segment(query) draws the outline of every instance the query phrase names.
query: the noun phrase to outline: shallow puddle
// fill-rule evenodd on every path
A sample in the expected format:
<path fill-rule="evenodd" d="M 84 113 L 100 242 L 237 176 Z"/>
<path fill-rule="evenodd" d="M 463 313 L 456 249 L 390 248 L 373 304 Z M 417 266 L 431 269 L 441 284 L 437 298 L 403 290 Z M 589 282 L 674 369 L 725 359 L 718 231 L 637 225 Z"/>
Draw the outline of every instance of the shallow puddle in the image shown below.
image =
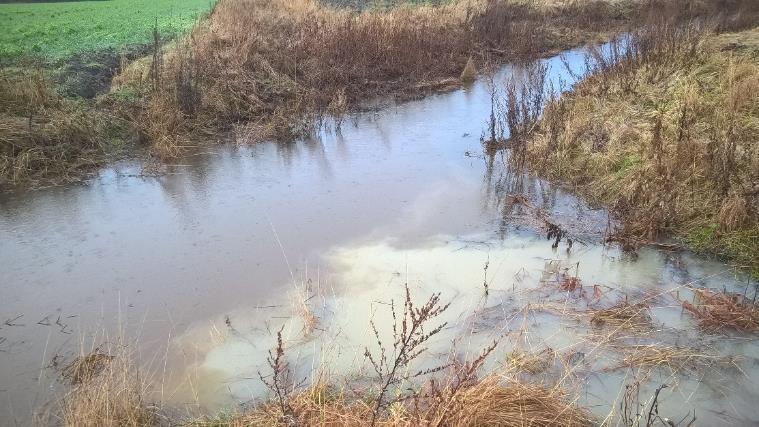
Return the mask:
<path fill-rule="evenodd" d="M 743 291 L 747 283 L 726 266 L 689 255 L 646 249 L 633 257 L 599 243 L 609 223 L 607 214 L 540 180 L 509 172 L 501 155 L 485 156 L 480 141 L 491 108 L 487 84 L 481 81 L 471 87 L 350 117 L 339 130 L 324 130 L 312 139 L 292 144 L 216 145 L 187 157 L 159 177 L 140 177 L 140 165 L 127 163 L 105 170 L 89 184 L 0 195 L 0 392 L 0 424 L 28 423 L 33 410 L 40 410 L 61 387 L 51 361 L 69 359 L 124 330 L 132 340 L 149 379 L 160 387 L 162 401 L 192 413 L 229 407 L 266 396 L 257 372 L 266 370 L 266 356 L 282 326 L 290 360 L 298 376 L 308 378 L 318 369 L 333 377 L 367 375 L 364 347 L 377 351 L 370 319 L 387 343 L 392 330 L 390 303 L 402 304 L 406 282 L 417 304 L 435 292 L 452 305 L 439 320 L 449 322 L 419 366 L 434 366 L 445 360 L 470 357 L 495 339 L 502 342 L 489 360 L 490 367 L 507 367 L 517 350 L 555 355 L 533 379 L 550 383 L 563 380 L 581 405 L 587 405 L 602 418 L 618 408 L 625 384 L 646 377 L 639 394 L 646 400 L 660 384 L 668 384 L 659 412 L 678 418 L 695 409 L 699 425 L 759 423 L 756 346 L 753 336 L 702 335 L 676 298 L 689 298 L 686 284 Z M 641 345 L 695 347 L 711 357 L 709 365 L 678 371 L 618 367 L 630 349 L 611 349 L 613 329 L 592 327 L 587 308 L 613 305 L 624 298 L 651 302 L 651 327 L 639 339 Z M 534 211 L 539 209 L 568 230 L 574 243 L 552 248 Z M 549 59 L 552 80 L 571 80 L 560 59 Z M 564 292 L 556 282 L 567 276 L 578 277 L 583 290 Z M 566 53 L 567 63 L 582 67 L 582 50 Z M 509 194 L 526 193 L 530 208 L 510 202 Z M 505 67 L 500 78 L 520 72 L 520 67 Z"/>

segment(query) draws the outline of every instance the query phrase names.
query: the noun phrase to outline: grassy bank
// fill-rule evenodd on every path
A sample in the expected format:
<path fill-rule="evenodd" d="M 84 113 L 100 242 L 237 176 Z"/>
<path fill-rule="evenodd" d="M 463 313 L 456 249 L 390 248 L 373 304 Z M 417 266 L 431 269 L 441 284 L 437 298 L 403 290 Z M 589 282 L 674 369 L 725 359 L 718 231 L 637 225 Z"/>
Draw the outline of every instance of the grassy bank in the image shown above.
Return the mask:
<path fill-rule="evenodd" d="M 211 3 L 204 0 L 178 1 L 173 0 L 145 1 L 116 1 L 0 3 L 0 24 L 4 30 L 0 36 L 0 186 L 20 184 L 39 185 L 80 180 L 110 160 L 133 152 L 139 141 L 139 134 L 128 111 L 135 98 L 122 94 L 113 97 L 107 96 L 113 75 L 126 63 L 146 54 L 153 37 L 152 32 L 155 28 L 167 39 L 186 32 L 192 28 L 201 14 L 209 10 Z"/>
<path fill-rule="evenodd" d="M 589 75 L 576 86 L 573 92 L 549 103 L 544 115 L 527 139 L 526 160 L 532 168 L 550 179 L 567 184 L 575 191 L 612 208 L 624 224 L 612 238 L 632 247 L 651 242 L 664 235 L 672 235 L 699 252 L 715 254 L 759 274 L 759 145 L 756 140 L 759 130 L 759 29 L 716 36 L 707 28 L 694 25 L 681 27 L 661 23 L 636 33 L 628 40 L 615 45 L 611 56 L 596 52 L 589 57 Z"/>
<path fill-rule="evenodd" d="M 103 127 L 110 124 L 99 114 L 95 113 L 84 101 L 64 98 L 55 89 L 54 84 L 44 70 L 16 70 L 0 75 L 0 185 L 9 182 L 20 182 L 39 176 L 54 176 L 65 182 L 69 176 L 76 180 L 83 173 L 101 164 L 105 149 L 104 135 L 108 133 Z"/>
<path fill-rule="evenodd" d="M 546 54 L 580 43 L 623 25 L 633 16 L 633 3 L 602 3 L 592 10 L 584 3 L 539 3 L 502 1 L 453 1 L 440 6 L 400 5 L 390 8 L 370 8 L 358 13 L 352 10 L 326 6 L 314 0 L 281 1 L 226 0 L 219 3 L 209 21 L 197 26 L 189 37 L 175 49 L 160 55 L 161 62 L 145 61 L 136 64 L 116 80 L 119 87 L 142 93 L 146 103 L 144 122 L 159 124 L 144 129 L 162 156 L 176 155 L 176 147 L 187 144 L 186 134 L 201 130 L 236 130 L 240 139 L 253 142 L 265 139 L 290 140 L 309 134 L 322 116 L 329 115 L 337 117 L 368 98 L 379 96 L 416 94 L 458 86 L 465 66 L 470 59 L 475 66 Z M 475 77 L 471 66 L 466 78 Z"/>
<path fill-rule="evenodd" d="M 722 2 L 649 1 L 560 1 L 456 0 L 436 6 L 395 3 L 395 8 L 373 7 L 358 11 L 330 7 L 314 0 L 281 1 L 227 0 L 220 2 L 213 15 L 175 49 L 158 57 L 162 60 L 138 63 L 118 80 L 119 87 L 146 94 L 145 131 L 160 156 L 174 156 L 187 142 L 186 135 L 203 131 L 235 130 L 238 140 L 254 142 L 265 139 L 290 140 L 309 134 L 325 115 L 340 118 L 344 112 L 370 97 L 399 95 L 405 96 L 453 88 L 474 77 L 478 68 L 545 55 L 636 26 L 662 10 L 675 22 L 719 16 L 720 21 L 731 25 L 744 18 L 745 1 L 731 2 L 727 13 Z M 152 72 L 153 83 L 145 83 Z"/>

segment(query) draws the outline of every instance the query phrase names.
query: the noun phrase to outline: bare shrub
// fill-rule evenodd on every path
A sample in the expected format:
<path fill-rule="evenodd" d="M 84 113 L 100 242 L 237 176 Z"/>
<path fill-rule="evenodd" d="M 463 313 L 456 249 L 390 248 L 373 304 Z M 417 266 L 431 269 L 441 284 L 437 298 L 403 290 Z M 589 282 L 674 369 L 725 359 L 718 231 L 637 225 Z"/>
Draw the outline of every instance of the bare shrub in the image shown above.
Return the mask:
<path fill-rule="evenodd" d="M 444 366 L 420 371 L 410 374 L 408 370 L 412 361 L 424 353 L 427 341 L 436 335 L 446 326 L 445 322 L 428 330 L 428 323 L 440 315 L 448 308 L 450 304 L 441 305 L 439 294 L 432 295 L 428 301 L 420 307 L 415 307 L 411 297 L 408 285 L 406 285 L 403 312 L 399 320 L 396 316 L 395 307 L 392 301 L 391 306 L 393 321 L 393 334 L 392 353 L 383 344 L 376 326 L 372 320 L 370 323 L 379 347 L 379 354 L 374 354 L 366 347 L 364 354 L 369 361 L 375 372 L 378 386 L 378 395 L 375 401 L 371 421 L 373 426 L 381 412 L 391 403 L 387 401 L 386 396 L 391 389 L 410 379 L 442 370 Z"/>
<path fill-rule="evenodd" d="M 290 396 L 294 391 L 295 385 L 292 379 L 292 374 L 285 357 L 285 348 L 282 336 L 282 328 L 277 333 L 277 344 L 274 350 L 269 350 L 269 355 L 267 359 L 271 372 L 271 376 L 265 376 L 259 371 L 259 378 L 275 396 L 276 402 L 279 406 L 281 413 L 281 417 L 280 421 L 287 425 L 291 425 L 297 422 L 297 416 L 290 404 Z"/>

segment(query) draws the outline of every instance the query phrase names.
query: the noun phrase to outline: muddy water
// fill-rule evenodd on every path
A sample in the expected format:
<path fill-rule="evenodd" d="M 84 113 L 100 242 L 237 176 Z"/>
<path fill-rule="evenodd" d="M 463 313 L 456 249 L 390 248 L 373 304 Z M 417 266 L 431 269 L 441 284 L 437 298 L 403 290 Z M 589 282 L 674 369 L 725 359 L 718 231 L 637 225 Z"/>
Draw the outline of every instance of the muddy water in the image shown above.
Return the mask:
<path fill-rule="evenodd" d="M 0 195 L 0 322 L 0 400 L 0 424 L 27 423 L 61 387 L 54 367 L 124 332 L 160 394 L 154 397 L 190 413 L 219 410 L 266 396 L 258 376 L 277 330 L 283 327 L 291 365 L 299 377 L 311 378 L 316 371 L 334 378 L 347 374 L 359 379 L 368 373 L 363 354 L 366 345 L 376 352 L 368 321 L 373 320 L 387 343 L 391 328 L 389 301 L 402 301 L 405 282 L 419 303 L 434 291 L 453 303 L 440 320 L 449 322 L 419 366 L 434 366 L 441 360 L 470 357 L 494 339 L 502 342 L 489 361 L 491 368 L 504 368 L 512 350 L 539 352 L 550 348 L 556 362 L 535 380 L 561 383 L 602 418 L 618 407 L 625 384 L 641 380 L 641 402 L 666 382 L 659 412 L 678 419 L 694 409 L 701 425 L 749 425 L 759 421 L 756 344 L 752 336 L 704 335 L 680 308 L 674 296 L 688 297 L 687 284 L 742 290 L 746 282 L 723 265 L 684 254 L 644 250 L 635 258 L 599 244 L 609 219 L 606 213 L 540 180 L 509 171 L 501 155 L 485 156 L 480 140 L 490 108 L 487 84 L 479 81 L 471 87 L 350 117 L 339 130 L 325 129 L 311 139 L 292 144 L 219 145 L 189 156 L 157 178 L 140 176 L 140 165 L 123 164 L 104 171 L 88 185 Z M 697 347 L 711 363 L 684 370 L 618 368 L 626 351 L 598 344 L 611 333 L 589 327 L 586 307 L 612 305 L 625 296 L 633 301 L 647 298 L 652 305 L 653 328 L 635 339 L 641 344 Z M 566 241 L 553 250 L 533 210 L 508 202 L 511 193 L 527 193 L 530 203 L 567 228 L 575 243 L 568 251 Z M 597 284 L 601 295 L 557 292 L 553 282 L 564 273 L 577 275 L 593 294 Z M 557 57 L 549 61 L 552 80 L 572 80 Z M 566 53 L 567 62 L 581 68 L 582 51 Z M 520 67 L 506 67 L 499 78 L 520 73 Z M 736 353 L 742 360 L 726 359 Z"/>

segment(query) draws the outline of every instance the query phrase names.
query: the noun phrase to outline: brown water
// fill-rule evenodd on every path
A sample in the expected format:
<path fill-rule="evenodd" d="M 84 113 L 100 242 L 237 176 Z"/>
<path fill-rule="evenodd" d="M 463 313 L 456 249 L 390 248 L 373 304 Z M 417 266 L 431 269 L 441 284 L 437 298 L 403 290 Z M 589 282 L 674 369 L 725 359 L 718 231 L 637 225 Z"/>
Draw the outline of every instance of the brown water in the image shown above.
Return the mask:
<path fill-rule="evenodd" d="M 593 346 L 592 330 L 581 318 L 563 315 L 585 307 L 584 299 L 545 291 L 545 281 L 564 268 L 576 268 L 583 283 L 604 285 L 604 301 L 660 293 L 653 313 L 656 327 L 645 342 L 696 346 L 722 355 L 739 354 L 744 358 L 728 367 L 668 374 L 666 370 L 652 370 L 640 395 L 647 397 L 661 382 L 670 384 L 660 410 L 678 418 L 696 408 L 699 425 L 753 425 L 759 421 L 756 344 L 753 336 L 702 335 L 666 291 L 689 284 L 742 290 L 746 283 L 726 266 L 689 255 L 643 250 L 636 259 L 599 243 L 608 221 L 607 214 L 542 181 L 510 172 L 500 155 L 485 157 L 480 140 L 490 109 L 487 85 L 481 81 L 468 88 L 358 115 L 345 122 L 341 131 L 326 129 L 311 139 L 292 144 L 219 145 L 187 157 L 160 177 L 141 177 L 139 164 L 125 163 L 106 170 L 88 184 L 0 195 L 0 323 L 0 361 L 0 424 L 26 423 L 61 388 L 56 371 L 47 367 L 57 354 L 68 359 L 125 329 L 165 403 L 193 412 L 220 409 L 266 396 L 257 373 L 274 341 L 272 332 L 284 325 L 292 364 L 306 378 L 317 368 L 339 375 L 364 373 L 363 347 L 370 344 L 369 319 L 386 326 L 389 299 L 400 299 L 406 281 L 420 300 L 435 291 L 454 303 L 444 316 L 451 324 L 432 346 L 428 362 L 448 355 L 453 341 L 458 355 L 473 354 L 494 338 L 504 341 L 490 362 L 492 368 L 504 365 L 507 352 L 516 347 L 539 350 L 547 346 L 572 355 L 577 364 L 567 385 L 578 391 L 578 401 L 603 417 L 618 407 L 620 390 L 638 373 L 624 368 L 597 373 L 614 363 L 615 353 Z M 569 252 L 564 244 L 554 251 L 530 213 L 508 204 L 505 196 L 516 191 L 528 194 L 532 202 L 567 227 L 577 241 Z M 305 331 L 297 309 L 303 299 L 317 318 L 316 329 Z M 550 61 L 552 79 L 571 80 L 556 57 Z M 579 67 L 583 56 L 577 51 L 566 54 L 569 63 Z M 519 68 L 505 67 L 500 78 L 519 72 Z"/>

